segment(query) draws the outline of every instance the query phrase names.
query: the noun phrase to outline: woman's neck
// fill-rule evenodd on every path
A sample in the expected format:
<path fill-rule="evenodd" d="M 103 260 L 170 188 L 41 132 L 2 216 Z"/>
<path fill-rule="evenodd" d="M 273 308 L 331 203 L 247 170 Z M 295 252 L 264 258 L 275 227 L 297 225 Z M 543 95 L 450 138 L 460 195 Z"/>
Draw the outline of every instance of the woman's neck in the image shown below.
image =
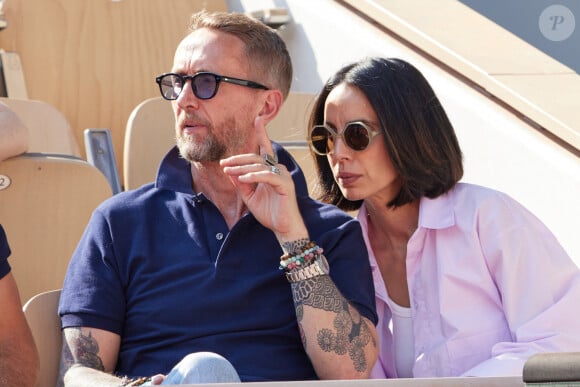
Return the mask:
<path fill-rule="evenodd" d="M 395 208 L 387 207 L 385 202 L 379 201 L 374 201 L 370 199 L 364 201 L 367 212 L 367 220 L 375 235 L 378 233 L 393 241 L 398 240 L 407 242 L 417 228 L 418 224 L 419 208 L 419 200 Z"/>

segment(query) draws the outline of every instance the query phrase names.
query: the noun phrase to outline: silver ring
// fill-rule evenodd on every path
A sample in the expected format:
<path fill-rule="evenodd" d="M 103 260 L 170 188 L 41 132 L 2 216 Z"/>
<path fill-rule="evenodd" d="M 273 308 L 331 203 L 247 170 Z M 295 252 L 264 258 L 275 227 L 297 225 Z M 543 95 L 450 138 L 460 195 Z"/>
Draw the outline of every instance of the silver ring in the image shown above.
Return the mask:
<path fill-rule="evenodd" d="M 276 173 L 274 174 L 280 175 L 281 172 L 279 168 L 273 165 L 271 165 L 270 168 L 271 168 L 271 172 Z"/>
<path fill-rule="evenodd" d="M 275 155 L 264 154 L 264 160 L 265 164 L 271 166 L 275 166 L 278 162 L 277 156 Z"/>

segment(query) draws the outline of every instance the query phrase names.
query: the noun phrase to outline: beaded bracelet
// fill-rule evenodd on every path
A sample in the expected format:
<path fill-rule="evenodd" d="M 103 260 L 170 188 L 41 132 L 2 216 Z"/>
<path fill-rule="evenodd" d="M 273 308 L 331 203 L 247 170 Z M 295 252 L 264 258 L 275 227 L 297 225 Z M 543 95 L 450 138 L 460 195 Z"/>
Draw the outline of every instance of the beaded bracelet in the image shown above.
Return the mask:
<path fill-rule="evenodd" d="M 305 266 L 311 262 L 323 252 L 323 249 L 314 242 L 310 242 L 305 246 L 303 251 L 295 255 L 291 256 L 288 254 L 283 255 L 280 259 L 280 263 L 279 270 L 287 269 L 288 271 L 300 266 Z"/>
<path fill-rule="evenodd" d="M 311 241 L 309 242 L 303 246 L 302 245 L 301 251 L 299 254 L 317 245 L 316 244 L 314 241 L 313 241 Z M 289 254 L 285 254 L 281 256 L 280 259 L 282 261 L 286 260 L 292 257 L 293 256 Z"/>
<path fill-rule="evenodd" d="M 294 268 L 295 266 L 299 266 L 303 264 L 310 258 L 308 254 L 312 252 L 312 249 L 316 248 L 316 243 L 312 241 L 302 247 L 302 250 L 298 253 L 294 255 L 286 254 L 280 257 L 280 265 L 279 269 L 281 270 L 285 268 L 290 269 Z"/>

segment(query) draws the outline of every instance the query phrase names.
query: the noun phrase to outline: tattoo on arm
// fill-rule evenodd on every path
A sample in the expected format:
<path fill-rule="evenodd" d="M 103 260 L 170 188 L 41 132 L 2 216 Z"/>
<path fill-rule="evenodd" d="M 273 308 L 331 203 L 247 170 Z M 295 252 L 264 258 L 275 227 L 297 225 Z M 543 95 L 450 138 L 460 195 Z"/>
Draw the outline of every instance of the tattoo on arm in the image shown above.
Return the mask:
<path fill-rule="evenodd" d="M 293 241 L 284 242 L 281 247 L 286 254 L 288 254 L 292 255 L 298 253 L 309 243 L 309 239 L 307 238 L 304 238 Z"/>
<path fill-rule="evenodd" d="M 315 308 L 336 313 L 332 329 L 324 328 L 317 333 L 317 343 L 324 352 L 334 352 L 339 355 L 343 355 L 347 353 L 352 360 L 356 371 L 363 372 L 368 369 L 369 365 L 365 356 L 364 348 L 372 341 L 372 345 L 376 346 L 366 322 L 354 308 L 346 301 L 329 276 L 325 275 L 315 277 L 302 281 L 292 283 L 292 288 L 298 322 L 305 349 L 307 344 L 304 337 L 302 324 L 303 316 L 303 309 L 305 305 Z"/>
<path fill-rule="evenodd" d="M 104 371 L 104 366 L 102 360 L 98 355 L 99 351 L 99 347 L 97 342 L 92 336 L 91 332 L 89 331 L 88 335 L 85 335 L 80 328 L 69 328 L 63 343 L 62 355 L 60 367 L 60 375 L 59 380 L 61 384 L 65 374 L 68 370 L 70 368 L 77 365 L 92 368 L 100 371 Z"/>

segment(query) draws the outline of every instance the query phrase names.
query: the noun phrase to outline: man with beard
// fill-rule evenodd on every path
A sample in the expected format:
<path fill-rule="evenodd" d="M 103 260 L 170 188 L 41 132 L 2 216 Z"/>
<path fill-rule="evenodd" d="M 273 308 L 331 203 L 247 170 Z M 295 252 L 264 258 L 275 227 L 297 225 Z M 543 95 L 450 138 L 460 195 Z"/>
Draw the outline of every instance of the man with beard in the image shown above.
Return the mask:
<path fill-rule="evenodd" d="M 191 31 L 177 47 L 172 71 L 156 77 L 163 98 L 171 100 L 176 120 L 176 145 L 163 159 L 155 182 L 114 196 L 96 209 L 72 258 L 63 287 L 59 309 L 63 327 L 63 350 L 61 360 L 61 382 L 68 386 L 206 383 L 246 381 L 367 378 L 377 358 L 374 293 L 367 253 L 358 222 L 332 206 L 322 204 L 308 197 L 305 179 L 297 164 L 283 148 L 269 140 L 264 126 L 275 117 L 290 88 L 293 68 L 285 45 L 274 30 L 242 14 L 201 12 L 192 16 Z"/>

